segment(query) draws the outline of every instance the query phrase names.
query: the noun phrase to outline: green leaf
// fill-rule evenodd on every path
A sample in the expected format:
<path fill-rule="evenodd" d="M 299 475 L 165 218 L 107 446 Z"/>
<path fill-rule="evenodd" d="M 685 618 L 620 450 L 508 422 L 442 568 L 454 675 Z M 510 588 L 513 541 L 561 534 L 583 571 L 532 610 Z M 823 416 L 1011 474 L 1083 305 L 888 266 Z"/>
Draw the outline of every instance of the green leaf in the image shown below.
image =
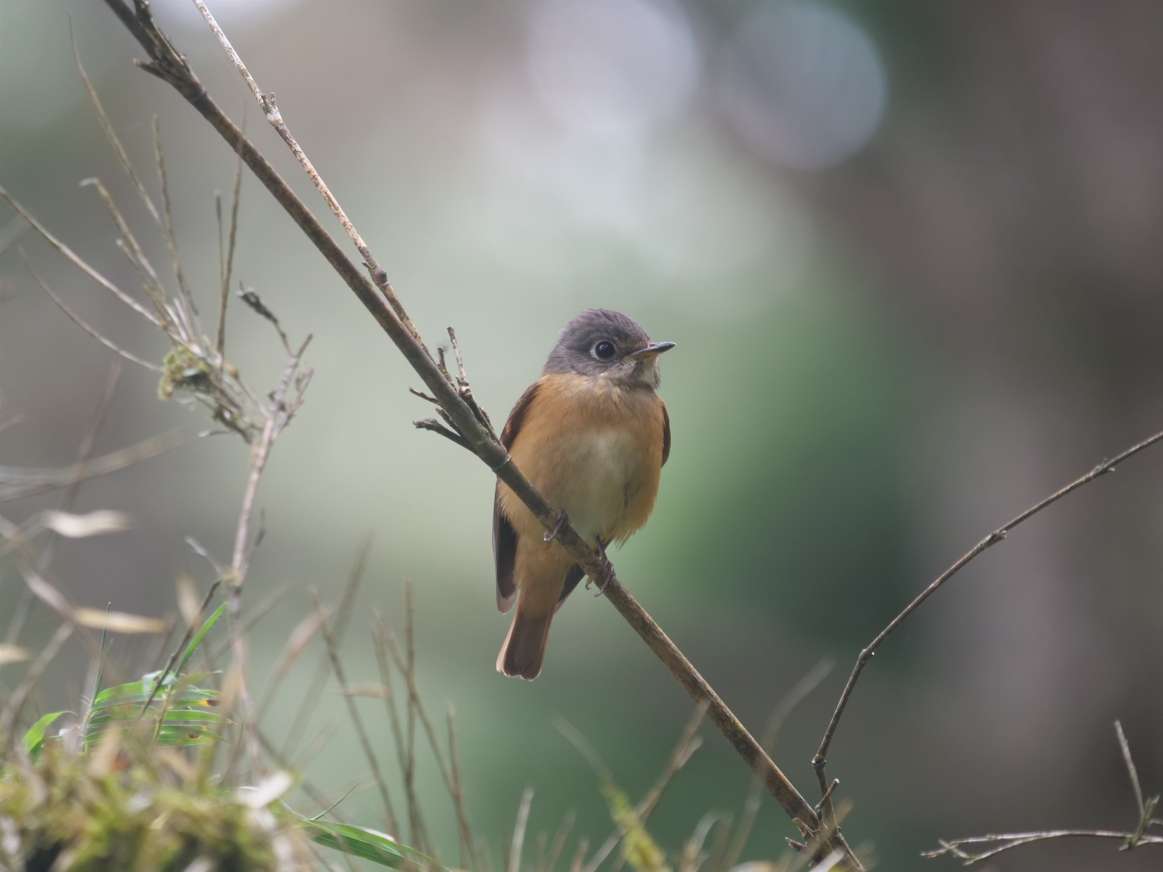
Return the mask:
<path fill-rule="evenodd" d="M 387 835 L 377 831 L 355 826 L 323 821 L 313 821 L 302 819 L 301 825 L 312 840 L 318 844 L 394 869 L 400 869 L 416 860 L 430 863 L 429 858 L 411 848 L 401 844 Z"/>
<path fill-rule="evenodd" d="M 216 724 L 226 719 L 222 715 L 203 709 L 191 709 L 182 708 L 167 710 L 164 719 L 165 723 L 179 726 L 183 724 Z M 90 726 L 97 729 L 107 728 L 115 724 L 130 724 L 136 717 L 136 708 L 127 706 L 124 715 L 115 711 L 111 714 L 107 714 L 91 719 Z"/>
<path fill-rule="evenodd" d="M 115 706 L 141 705 L 148 699 L 153 683 L 147 682 L 143 691 L 143 682 L 135 682 L 108 688 L 98 694 L 94 701 L 93 712 Z M 218 693 L 212 690 L 205 690 L 195 687 L 184 687 L 175 692 L 170 699 L 171 705 L 217 699 Z M 169 687 L 176 682 L 176 676 L 167 676 L 165 684 Z M 203 674 L 198 676 L 191 676 L 185 680 L 193 681 L 206 676 Z"/>
<path fill-rule="evenodd" d="M 157 735 L 157 744 L 163 746 L 181 746 L 206 743 L 225 740 L 207 725 L 192 724 L 178 725 L 167 724 L 161 727 Z M 86 738 L 85 743 L 86 750 L 89 750 L 99 742 L 101 736 L 110 731 L 123 728 L 127 722 L 119 722 L 112 725 L 105 724 L 103 729 L 93 729 Z"/>
<path fill-rule="evenodd" d="M 43 747 L 44 735 L 48 727 L 60 716 L 67 713 L 74 714 L 66 710 L 46 714 L 39 719 L 28 729 L 23 738 L 24 747 L 28 754 L 35 760 Z"/>
<path fill-rule="evenodd" d="M 176 667 L 175 672 L 181 673 L 188 661 L 200 644 L 207 633 L 221 617 L 226 608 L 225 602 L 210 616 L 196 635 L 194 636 Z"/>

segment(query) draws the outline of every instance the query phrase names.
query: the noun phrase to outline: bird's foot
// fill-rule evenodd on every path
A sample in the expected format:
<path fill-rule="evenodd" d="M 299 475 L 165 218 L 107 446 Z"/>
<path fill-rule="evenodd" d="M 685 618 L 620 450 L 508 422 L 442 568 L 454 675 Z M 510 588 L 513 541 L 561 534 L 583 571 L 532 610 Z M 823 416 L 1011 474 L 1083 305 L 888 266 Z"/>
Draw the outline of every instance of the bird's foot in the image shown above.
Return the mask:
<path fill-rule="evenodd" d="M 553 529 L 544 533 L 543 540 L 547 543 L 552 542 L 565 526 L 569 525 L 569 519 L 567 514 L 562 510 L 558 509 L 555 523 Z"/>
<path fill-rule="evenodd" d="M 602 569 L 602 577 L 598 585 L 598 589 L 595 596 L 602 596 L 611 583 L 617 579 L 613 565 L 607 560 Z"/>
<path fill-rule="evenodd" d="M 617 579 L 613 565 L 609 561 L 605 549 L 605 545 L 600 538 L 597 541 L 597 549 L 602 559 L 603 563 L 600 579 L 597 579 L 598 583 L 598 590 L 595 596 L 600 596 L 605 593 L 611 582 Z M 589 586 L 591 580 L 587 579 L 587 589 Z"/>

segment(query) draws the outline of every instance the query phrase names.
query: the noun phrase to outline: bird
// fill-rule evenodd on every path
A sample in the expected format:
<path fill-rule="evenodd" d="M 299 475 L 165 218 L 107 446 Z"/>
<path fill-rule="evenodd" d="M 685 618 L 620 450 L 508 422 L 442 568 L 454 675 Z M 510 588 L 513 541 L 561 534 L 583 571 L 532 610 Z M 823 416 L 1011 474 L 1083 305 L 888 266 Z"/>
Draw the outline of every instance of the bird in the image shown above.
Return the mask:
<path fill-rule="evenodd" d="M 648 521 L 656 500 L 662 468 L 669 456 L 671 443 L 670 421 L 665 404 L 656 392 L 660 385 L 658 356 L 676 346 L 673 342 L 653 342 L 638 322 L 618 311 L 597 308 L 584 310 L 565 324 L 540 376 L 518 399 L 502 431 L 501 441 L 516 465 L 559 513 L 556 529 L 549 532 L 504 482 L 497 480 L 492 527 L 498 610 L 506 614 L 516 602 L 516 611 L 495 666 L 500 673 L 532 680 L 541 673 L 552 618 L 586 573 L 554 538 L 566 522 L 591 546 L 603 554 L 611 543 L 621 544 Z"/>

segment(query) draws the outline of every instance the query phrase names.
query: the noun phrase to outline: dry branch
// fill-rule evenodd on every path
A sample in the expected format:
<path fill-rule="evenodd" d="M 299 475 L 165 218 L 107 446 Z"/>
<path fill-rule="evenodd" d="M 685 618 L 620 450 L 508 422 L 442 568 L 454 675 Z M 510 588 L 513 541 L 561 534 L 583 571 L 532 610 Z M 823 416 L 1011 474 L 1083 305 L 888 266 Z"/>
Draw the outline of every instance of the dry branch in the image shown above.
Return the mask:
<path fill-rule="evenodd" d="M 1027 509 L 988 535 L 923 590 L 903 611 L 894 618 L 860 654 L 827 727 L 818 750 L 812 761 L 822 794 L 827 792 L 826 757 L 832 740 L 856 683 L 865 667 L 888 636 L 926 600 L 946 582 L 980 554 L 1005 539 L 1011 530 L 1049 506 L 1081 487 L 1115 470 L 1119 464 L 1163 439 L 1163 432 L 1159 432 L 1125 450 L 1111 459 L 1102 461 L 1090 471 Z"/>
<path fill-rule="evenodd" d="M 1138 774 L 1121 722 L 1115 720 L 1116 734 L 1127 770 L 1139 816 L 1133 831 L 1120 831 L 1077 829 L 1064 829 L 1002 834 L 994 834 L 950 840 L 939 840 L 939 848 L 921 853 L 925 859 L 948 855 L 962 860 L 968 865 L 1018 847 L 1036 842 L 1069 838 L 1119 839 L 1124 842 L 1119 851 L 1130 851 L 1142 845 L 1163 845 L 1163 836 L 1146 832 L 1151 827 L 1163 827 L 1163 821 L 1153 817 L 1160 800 L 1160 795 L 1144 799 Z"/>
<path fill-rule="evenodd" d="M 377 782 L 391 834 L 398 838 L 400 831 L 385 781 L 373 751 L 353 696 L 347 692 L 348 686 L 339 656 L 335 640 L 328 627 L 317 590 L 311 591 L 315 602 L 315 609 L 323 635 L 330 661 L 366 757 Z"/>
<path fill-rule="evenodd" d="M 137 0 L 132 7 L 123 0 L 104 1 L 150 56 L 138 66 L 174 87 L 215 129 L 239 155 L 341 277 L 405 357 L 470 449 L 513 490 L 548 531 L 558 527 L 559 514 L 518 470 L 484 418 L 478 414 L 424 346 L 373 256 L 287 129 L 271 96 L 262 93 L 231 46 L 228 50 L 271 123 L 289 145 L 359 249 L 376 280 L 385 279 L 378 289 L 365 277 L 261 153 L 214 102 L 188 63 L 154 21 L 147 3 Z M 591 549 L 568 524 L 557 533 L 557 540 L 593 580 L 608 581 L 606 596 L 697 703 L 707 702 L 709 717 L 793 821 L 812 833 L 820 831 L 819 816 L 670 639 L 617 580 L 607 558 Z M 830 832 L 831 844 L 843 849 L 846 861 L 854 870 L 863 868 L 838 831 Z M 201 0 L 195 0 L 225 48 L 230 45 Z"/>

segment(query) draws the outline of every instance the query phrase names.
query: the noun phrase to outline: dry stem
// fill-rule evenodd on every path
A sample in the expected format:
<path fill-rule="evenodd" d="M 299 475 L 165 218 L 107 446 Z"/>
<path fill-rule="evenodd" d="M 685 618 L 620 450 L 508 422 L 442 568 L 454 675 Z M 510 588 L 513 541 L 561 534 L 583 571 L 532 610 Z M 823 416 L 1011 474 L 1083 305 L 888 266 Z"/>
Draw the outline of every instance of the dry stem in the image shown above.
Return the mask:
<path fill-rule="evenodd" d="M 385 781 L 358 712 L 354 696 L 347 692 L 348 686 L 335 642 L 328 627 L 317 590 L 312 589 L 312 594 L 328 654 L 338 683 L 349 710 L 352 721 L 374 776 L 377 782 L 391 834 L 398 838 L 400 831 Z"/>
<path fill-rule="evenodd" d="M 980 554 L 1006 538 L 1009 532 L 1023 522 L 1077 489 L 1102 476 L 1114 471 L 1117 465 L 1163 439 L 1162 431 L 1125 450 L 1110 460 L 1104 460 L 1087 473 L 1024 511 L 982 540 L 936 579 L 881 631 L 871 643 L 861 651 L 825 732 L 818 750 L 812 761 L 822 793 L 827 791 L 826 756 L 832 740 L 853 690 L 864 668 L 887 637 L 929 597 L 947 581 Z"/>

